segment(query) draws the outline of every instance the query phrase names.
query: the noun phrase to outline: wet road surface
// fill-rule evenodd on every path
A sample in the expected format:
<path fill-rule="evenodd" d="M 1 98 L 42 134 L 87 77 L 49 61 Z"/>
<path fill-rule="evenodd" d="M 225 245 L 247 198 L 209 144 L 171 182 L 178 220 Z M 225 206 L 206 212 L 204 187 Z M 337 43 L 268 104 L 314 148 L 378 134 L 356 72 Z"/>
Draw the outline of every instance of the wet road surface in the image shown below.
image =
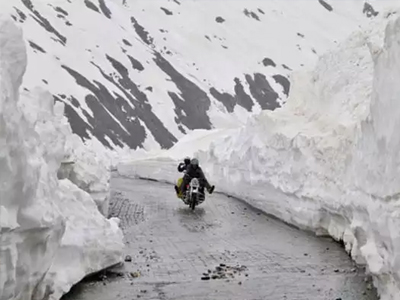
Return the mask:
<path fill-rule="evenodd" d="M 194 299 L 198 300 L 237 299 L 259 300 L 272 299 L 310 300 L 317 299 L 370 300 L 378 298 L 361 270 L 357 269 L 340 245 L 327 238 L 319 238 L 311 234 L 298 230 L 258 212 L 240 201 L 216 194 L 207 197 L 205 202 L 193 212 L 176 198 L 172 186 L 165 184 L 118 177 L 113 177 L 112 182 L 112 197 L 110 211 L 112 215 L 120 217 L 127 247 L 124 252 L 133 259 L 105 276 L 97 276 L 77 286 L 63 299 L 67 300 L 168 299 Z"/>

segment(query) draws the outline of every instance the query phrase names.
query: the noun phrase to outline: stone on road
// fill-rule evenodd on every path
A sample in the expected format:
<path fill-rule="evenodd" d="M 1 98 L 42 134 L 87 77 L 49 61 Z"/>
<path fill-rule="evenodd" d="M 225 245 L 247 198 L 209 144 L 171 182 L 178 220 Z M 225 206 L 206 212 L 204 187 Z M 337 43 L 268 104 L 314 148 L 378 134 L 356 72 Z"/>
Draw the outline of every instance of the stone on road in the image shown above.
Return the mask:
<path fill-rule="evenodd" d="M 77 300 L 157 299 L 197 299 L 246 299 L 250 300 L 263 299 L 294 299 L 298 300 L 345 299 L 350 300 L 377 299 L 375 291 L 368 288 L 368 283 L 362 270 L 357 269 L 341 246 L 328 238 L 321 238 L 294 228 L 258 212 L 240 201 L 217 194 L 208 195 L 204 203 L 192 211 L 177 198 L 171 185 L 118 177 L 113 177 L 111 184 L 112 194 L 110 214 L 120 218 L 126 244 L 125 254 L 127 259 L 123 266 L 114 271 L 121 276 L 101 276 L 102 281 L 88 280 L 78 285 L 63 298 Z"/>

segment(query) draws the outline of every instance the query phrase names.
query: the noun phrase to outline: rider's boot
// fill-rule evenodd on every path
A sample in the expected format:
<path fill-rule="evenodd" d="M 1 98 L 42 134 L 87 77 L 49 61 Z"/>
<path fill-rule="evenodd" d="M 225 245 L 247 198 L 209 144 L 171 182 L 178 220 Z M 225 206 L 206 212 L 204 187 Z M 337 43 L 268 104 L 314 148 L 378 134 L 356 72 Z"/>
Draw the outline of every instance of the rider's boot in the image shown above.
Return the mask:
<path fill-rule="evenodd" d="M 179 189 L 177 185 L 175 185 L 174 188 L 177 195 L 179 195 Z"/>
<path fill-rule="evenodd" d="M 212 187 L 211 185 L 211 187 L 206 190 L 208 190 L 209 194 L 212 194 L 215 188 L 214 184 Z"/>
<path fill-rule="evenodd" d="M 186 205 L 187 203 L 187 192 L 186 191 L 182 193 L 180 198 Z"/>

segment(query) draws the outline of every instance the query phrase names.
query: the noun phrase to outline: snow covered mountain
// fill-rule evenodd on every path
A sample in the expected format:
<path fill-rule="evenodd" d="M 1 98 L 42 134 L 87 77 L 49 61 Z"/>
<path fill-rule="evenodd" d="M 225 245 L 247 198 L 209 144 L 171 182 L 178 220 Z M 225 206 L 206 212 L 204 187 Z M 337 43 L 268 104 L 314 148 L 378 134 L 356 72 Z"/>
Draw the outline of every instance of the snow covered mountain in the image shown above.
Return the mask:
<path fill-rule="evenodd" d="M 262 110 L 274 110 L 284 102 L 290 90 L 290 74 L 292 70 L 313 66 L 318 56 L 362 24 L 378 14 L 382 1 L 377 1 L 370 4 L 358 1 L 263 1 L 190 1 L 78 0 L 74 1 L 46 0 L 1 1 L 0 8 L 8 12 L 23 30 L 24 36 L 29 47 L 27 71 L 22 85 L 26 91 L 40 86 L 50 91 L 57 101 L 65 102 L 65 112 L 73 131 L 84 140 L 96 138 L 108 149 L 123 148 L 144 149 L 170 148 L 180 137 L 194 129 L 208 129 L 234 126 L 245 122 L 247 117 Z"/>

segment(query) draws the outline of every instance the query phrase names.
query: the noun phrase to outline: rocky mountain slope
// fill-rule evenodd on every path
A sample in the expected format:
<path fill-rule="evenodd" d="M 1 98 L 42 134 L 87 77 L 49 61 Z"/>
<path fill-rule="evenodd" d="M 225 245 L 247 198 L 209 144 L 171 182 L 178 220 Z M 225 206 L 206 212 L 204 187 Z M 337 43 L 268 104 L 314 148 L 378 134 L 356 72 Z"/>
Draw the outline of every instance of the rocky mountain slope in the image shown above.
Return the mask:
<path fill-rule="evenodd" d="M 312 66 L 320 54 L 343 38 L 362 23 L 377 15 L 382 2 L 369 4 L 359 1 L 242 1 L 181 1 L 73 0 L 59 1 L 14 0 L 1 3 L 2 11 L 7 11 L 22 28 L 29 48 L 27 72 L 22 85 L 27 91 L 38 85 L 50 91 L 56 100 L 66 104 L 65 112 L 73 131 L 84 140 L 96 138 L 107 148 L 126 147 L 133 149 L 142 148 L 146 149 L 169 148 L 182 136 L 192 130 L 230 127 L 246 121 L 247 117 L 262 110 L 273 110 L 283 104 L 290 90 L 290 74 L 292 70 Z"/>

